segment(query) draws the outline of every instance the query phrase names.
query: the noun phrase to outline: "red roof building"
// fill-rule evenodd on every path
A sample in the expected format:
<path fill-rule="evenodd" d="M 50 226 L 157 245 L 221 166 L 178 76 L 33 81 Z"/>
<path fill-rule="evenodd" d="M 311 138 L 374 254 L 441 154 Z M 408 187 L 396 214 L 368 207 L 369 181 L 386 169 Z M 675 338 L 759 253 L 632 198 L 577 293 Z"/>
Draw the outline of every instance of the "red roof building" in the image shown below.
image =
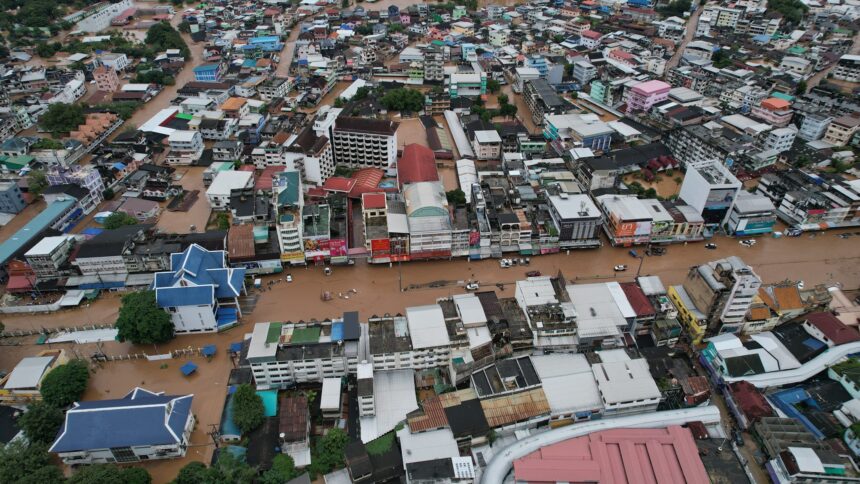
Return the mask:
<path fill-rule="evenodd" d="M 636 283 L 630 282 L 622 283 L 620 285 L 626 296 L 638 319 L 647 319 L 656 317 L 656 310 L 640 287 Z"/>
<path fill-rule="evenodd" d="M 322 188 L 328 192 L 332 192 L 349 193 L 351 189 L 352 189 L 356 182 L 353 178 L 335 177 L 329 177 L 325 182 Z"/>
<path fill-rule="evenodd" d="M 617 429 L 596 432 L 543 447 L 539 450 L 514 461 L 514 480 L 518 482 L 541 483 L 572 482 L 589 482 L 605 484 L 625 484 L 633 482 L 708 484 L 710 480 L 698 452 L 697 446 L 689 429 L 678 426 L 672 426 L 662 429 Z"/>
<path fill-rule="evenodd" d="M 260 190 L 271 191 L 273 184 L 273 177 L 276 173 L 286 171 L 286 166 L 267 166 L 255 181 L 255 190 Z"/>
<path fill-rule="evenodd" d="M 382 209 L 386 208 L 386 197 L 384 193 L 366 193 L 362 195 L 362 205 L 364 209 L 369 209 L 375 210 Z"/>
<path fill-rule="evenodd" d="M 729 383 L 728 390 L 730 398 L 734 405 L 729 405 L 730 408 L 736 415 L 743 428 L 748 428 L 755 422 L 762 418 L 774 415 L 772 408 L 762 393 L 753 385 L 753 384 L 743 380 Z M 741 415 L 737 415 L 738 411 Z"/>
<path fill-rule="evenodd" d="M 353 179 L 355 180 L 355 184 L 348 194 L 349 198 L 361 198 L 364 193 L 381 191 L 379 185 L 384 176 L 384 172 L 380 169 L 376 168 L 363 168 L 353 173 Z"/>
<path fill-rule="evenodd" d="M 409 144 L 404 147 L 402 155 L 397 164 L 398 183 L 401 188 L 407 184 L 422 182 L 428 182 L 439 181 L 439 176 L 436 167 L 434 152 L 429 148 L 425 146 L 417 144 Z"/>
<path fill-rule="evenodd" d="M 808 332 L 821 340 L 831 347 L 853 342 L 860 340 L 860 333 L 854 328 L 847 326 L 843 323 L 835 316 L 828 312 L 819 312 L 806 315 L 806 321 L 803 323 Z"/>

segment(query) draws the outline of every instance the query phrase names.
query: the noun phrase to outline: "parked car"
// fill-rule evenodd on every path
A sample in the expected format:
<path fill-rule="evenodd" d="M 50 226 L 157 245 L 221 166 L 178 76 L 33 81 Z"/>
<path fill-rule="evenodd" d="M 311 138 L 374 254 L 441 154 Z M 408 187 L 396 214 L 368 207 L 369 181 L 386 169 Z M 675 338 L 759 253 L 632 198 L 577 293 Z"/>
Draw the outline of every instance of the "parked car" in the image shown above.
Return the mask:
<path fill-rule="evenodd" d="M 473 282 L 466 284 L 465 289 L 468 291 L 475 291 L 479 289 L 479 284 L 476 282 Z"/>
<path fill-rule="evenodd" d="M 734 430 L 733 433 L 733 438 L 737 446 L 744 446 L 745 444 L 742 433 L 738 430 Z"/>
<path fill-rule="evenodd" d="M 629 250 L 629 252 L 628 252 L 630 256 L 635 258 L 638 257 L 638 252 L 637 254 L 636 250 Z"/>
<path fill-rule="evenodd" d="M 805 286 L 805 284 L 803 280 L 801 280 L 797 282 L 797 288 L 801 290 L 803 290 Z"/>
<path fill-rule="evenodd" d="M 739 241 L 739 244 L 747 247 L 751 247 L 755 245 L 757 243 L 756 240 L 752 239 L 747 239 Z"/>
<path fill-rule="evenodd" d="M 291 283 L 293 280 L 291 273 L 286 276 L 286 281 L 289 283 Z"/>
<path fill-rule="evenodd" d="M 791 237 L 799 237 L 803 232 L 801 229 L 797 228 L 790 228 L 785 232 L 786 236 Z"/>
<path fill-rule="evenodd" d="M 540 271 L 529 271 L 524 274 L 528 277 L 539 277 L 542 275 Z"/>
<path fill-rule="evenodd" d="M 710 250 L 714 250 L 717 249 L 717 245 L 713 243 L 707 243 L 709 244 L 705 244 L 705 248 Z"/>
<path fill-rule="evenodd" d="M 499 261 L 501 269 L 502 268 L 507 268 L 511 267 L 512 263 L 509 259 L 502 259 Z"/>
<path fill-rule="evenodd" d="M 614 267 L 614 271 L 618 272 L 622 272 L 627 270 L 627 265 L 623 265 L 623 264 L 621 265 L 615 265 Z"/>

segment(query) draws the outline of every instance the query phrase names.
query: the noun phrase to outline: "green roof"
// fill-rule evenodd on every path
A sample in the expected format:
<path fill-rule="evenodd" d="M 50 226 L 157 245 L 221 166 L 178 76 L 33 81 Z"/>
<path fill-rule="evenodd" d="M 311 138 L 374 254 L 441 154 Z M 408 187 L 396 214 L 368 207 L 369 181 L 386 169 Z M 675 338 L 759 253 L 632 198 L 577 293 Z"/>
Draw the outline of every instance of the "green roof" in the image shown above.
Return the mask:
<path fill-rule="evenodd" d="M 794 100 L 796 98 L 795 97 L 788 94 L 783 93 L 779 92 L 774 92 L 770 95 L 773 97 L 785 100 L 790 102 Z"/>
<path fill-rule="evenodd" d="M 193 119 L 193 116 L 191 114 L 183 113 L 177 113 L 175 117 L 180 119 L 191 120 Z"/>
<path fill-rule="evenodd" d="M 292 344 L 315 343 L 319 341 L 321 330 L 319 327 L 310 327 L 308 328 L 302 328 L 294 329 L 290 342 Z"/>
<path fill-rule="evenodd" d="M 279 341 L 282 327 L 284 325 L 281 323 L 270 323 L 268 330 L 266 341 L 268 343 L 276 343 Z"/>
<path fill-rule="evenodd" d="M 273 185 L 279 189 L 285 187 L 277 194 L 278 205 L 282 206 L 287 205 L 297 205 L 301 195 L 299 188 L 299 184 L 300 180 L 298 171 L 285 171 L 277 174 L 273 180 Z"/>

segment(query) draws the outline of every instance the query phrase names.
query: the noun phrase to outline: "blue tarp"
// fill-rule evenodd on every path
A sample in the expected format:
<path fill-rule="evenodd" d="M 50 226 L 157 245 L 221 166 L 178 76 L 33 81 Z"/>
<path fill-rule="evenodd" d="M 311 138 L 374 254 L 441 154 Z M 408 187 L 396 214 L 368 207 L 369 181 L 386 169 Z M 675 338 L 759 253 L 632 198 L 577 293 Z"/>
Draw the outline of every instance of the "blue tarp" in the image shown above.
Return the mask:
<path fill-rule="evenodd" d="M 242 342 L 234 342 L 236 343 L 231 343 L 229 348 L 231 352 L 237 353 L 241 352 L 242 346 Z"/>
<path fill-rule="evenodd" d="M 205 356 L 212 356 L 216 354 L 216 345 L 212 344 L 203 347 L 201 353 Z"/>
<path fill-rule="evenodd" d="M 195 372 L 198 367 L 197 366 L 197 365 L 192 362 L 188 362 L 180 368 L 183 375 L 188 376 Z"/>
<path fill-rule="evenodd" d="M 344 333 L 343 326 L 343 322 L 336 322 L 332 323 L 331 336 L 331 341 L 342 341 Z"/>
<path fill-rule="evenodd" d="M 104 229 L 96 228 L 85 228 L 87 229 L 82 230 L 81 234 L 89 236 L 94 236 L 98 235 L 102 233 Z"/>

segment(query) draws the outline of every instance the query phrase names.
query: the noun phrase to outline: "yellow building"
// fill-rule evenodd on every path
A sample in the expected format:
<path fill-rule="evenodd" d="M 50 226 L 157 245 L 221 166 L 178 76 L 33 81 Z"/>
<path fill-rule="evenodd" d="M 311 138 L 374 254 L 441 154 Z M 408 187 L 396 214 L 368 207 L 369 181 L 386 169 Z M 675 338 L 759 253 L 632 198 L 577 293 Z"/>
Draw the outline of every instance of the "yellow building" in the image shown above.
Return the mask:
<path fill-rule="evenodd" d="M 668 296 L 678 310 L 678 319 L 687 330 L 693 344 L 700 344 L 705 334 L 707 326 L 706 316 L 700 311 L 696 307 L 686 292 L 683 286 L 678 285 L 674 286 L 670 286 L 668 290 Z"/>

